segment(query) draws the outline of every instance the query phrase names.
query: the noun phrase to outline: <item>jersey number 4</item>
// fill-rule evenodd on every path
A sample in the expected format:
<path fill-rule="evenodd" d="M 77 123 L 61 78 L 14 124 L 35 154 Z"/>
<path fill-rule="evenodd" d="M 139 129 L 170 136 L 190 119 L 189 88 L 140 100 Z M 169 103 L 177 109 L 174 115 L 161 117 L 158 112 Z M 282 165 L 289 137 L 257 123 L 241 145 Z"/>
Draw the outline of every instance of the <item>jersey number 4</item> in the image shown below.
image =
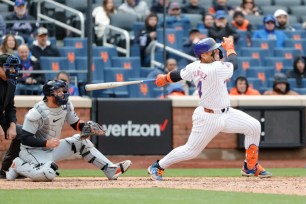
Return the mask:
<path fill-rule="evenodd" d="M 202 81 L 199 81 L 198 85 L 197 83 L 197 87 L 199 98 L 201 98 L 202 94 L 202 90 L 201 92 L 202 88 Z"/>

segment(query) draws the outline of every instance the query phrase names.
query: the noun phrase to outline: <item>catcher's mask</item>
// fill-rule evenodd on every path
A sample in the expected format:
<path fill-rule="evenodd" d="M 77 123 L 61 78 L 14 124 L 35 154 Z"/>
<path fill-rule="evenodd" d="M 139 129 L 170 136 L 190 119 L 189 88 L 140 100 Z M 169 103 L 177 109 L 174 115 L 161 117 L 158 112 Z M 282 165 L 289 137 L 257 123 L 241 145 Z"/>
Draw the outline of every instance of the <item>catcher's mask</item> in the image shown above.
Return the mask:
<path fill-rule="evenodd" d="M 220 43 L 216 43 L 216 41 L 212 38 L 206 38 L 197 42 L 193 47 L 194 52 L 196 56 L 200 59 L 201 58 L 201 54 L 206 52 L 213 51 L 212 56 L 214 55 L 214 51 L 215 49 L 219 49 L 219 58 L 221 59 L 223 58 L 223 54 L 220 48 L 218 48 L 222 45 Z"/>
<path fill-rule="evenodd" d="M 7 78 L 7 81 L 15 85 L 17 84 L 17 80 L 20 75 L 19 76 L 19 72 L 21 68 L 21 63 L 19 59 L 19 58 L 14 55 L 5 54 L 1 54 L 3 55 L 0 55 L 0 66 L 3 67 Z"/>
<path fill-rule="evenodd" d="M 54 80 L 47 82 L 43 87 L 43 92 L 44 96 L 45 96 L 43 100 L 46 101 L 47 98 L 45 97 L 50 96 L 54 96 L 56 101 L 58 105 L 66 105 L 68 101 L 69 95 L 68 88 L 68 84 L 65 82 L 61 80 Z M 64 96 L 58 96 L 54 95 L 54 91 L 60 88 L 63 88 L 64 94 Z"/>

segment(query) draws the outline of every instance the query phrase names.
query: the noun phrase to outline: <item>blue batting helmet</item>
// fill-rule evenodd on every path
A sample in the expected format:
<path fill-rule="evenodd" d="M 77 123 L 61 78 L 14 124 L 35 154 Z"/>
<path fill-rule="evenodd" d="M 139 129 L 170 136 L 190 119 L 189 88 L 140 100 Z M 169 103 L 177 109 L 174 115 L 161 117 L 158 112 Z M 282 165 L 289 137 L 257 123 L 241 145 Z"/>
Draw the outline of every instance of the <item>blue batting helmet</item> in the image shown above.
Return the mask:
<path fill-rule="evenodd" d="M 200 58 L 201 54 L 207 52 L 217 49 L 221 46 L 221 44 L 216 42 L 213 38 L 206 38 L 197 42 L 193 47 L 194 52 L 198 58 Z M 221 50 L 220 51 L 222 54 Z"/>

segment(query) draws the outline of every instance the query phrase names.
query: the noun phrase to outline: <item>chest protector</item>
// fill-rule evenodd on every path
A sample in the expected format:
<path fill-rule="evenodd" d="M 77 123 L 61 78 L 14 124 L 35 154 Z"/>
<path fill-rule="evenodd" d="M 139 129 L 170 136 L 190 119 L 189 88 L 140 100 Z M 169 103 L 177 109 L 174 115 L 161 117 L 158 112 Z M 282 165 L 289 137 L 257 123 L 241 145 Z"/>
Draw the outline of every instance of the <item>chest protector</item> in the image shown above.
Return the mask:
<path fill-rule="evenodd" d="M 38 120 L 38 124 L 39 126 L 37 131 L 35 135 L 35 137 L 43 139 L 60 138 L 61 131 L 65 122 L 67 114 L 71 111 L 70 104 L 71 103 L 67 103 L 67 108 L 65 109 L 61 108 L 63 107 L 55 108 L 50 108 L 43 102 L 38 104 L 35 107 L 36 111 L 38 112 L 40 116 L 40 120 Z"/>

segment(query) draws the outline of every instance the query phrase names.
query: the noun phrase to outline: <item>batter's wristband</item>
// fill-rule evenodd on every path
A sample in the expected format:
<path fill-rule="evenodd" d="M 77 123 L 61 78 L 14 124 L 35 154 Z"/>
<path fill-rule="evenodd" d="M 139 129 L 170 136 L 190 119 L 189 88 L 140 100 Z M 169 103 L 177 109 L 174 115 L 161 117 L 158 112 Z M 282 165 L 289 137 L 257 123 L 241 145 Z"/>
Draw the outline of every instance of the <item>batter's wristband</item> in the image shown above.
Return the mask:
<path fill-rule="evenodd" d="M 166 76 L 166 80 L 171 83 L 173 82 L 171 79 L 170 73 L 172 72 L 169 72 Z"/>
<path fill-rule="evenodd" d="M 227 57 L 232 54 L 236 54 L 237 55 L 235 50 L 233 49 L 228 49 L 230 50 L 226 50 L 227 54 Z"/>

